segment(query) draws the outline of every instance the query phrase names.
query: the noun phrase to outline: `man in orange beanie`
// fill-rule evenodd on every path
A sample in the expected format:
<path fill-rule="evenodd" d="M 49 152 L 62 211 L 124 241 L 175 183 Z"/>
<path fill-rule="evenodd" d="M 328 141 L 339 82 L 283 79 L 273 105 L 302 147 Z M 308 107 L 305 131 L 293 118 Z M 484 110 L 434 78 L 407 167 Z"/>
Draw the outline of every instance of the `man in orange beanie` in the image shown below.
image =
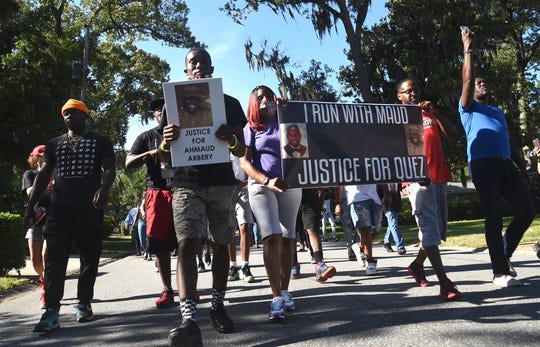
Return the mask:
<path fill-rule="evenodd" d="M 54 138 L 47 143 L 43 157 L 43 165 L 36 178 L 24 218 L 25 227 L 33 225 L 33 209 L 54 174 L 54 187 L 44 234 L 48 249 L 45 259 L 44 281 L 45 285 L 45 303 L 46 309 L 41 318 L 34 328 L 34 332 L 47 333 L 59 327 L 59 311 L 64 290 L 65 271 L 73 240 L 78 245 L 81 263 L 77 295 L 76 318 L 78 322 L 86 322 L 94 319 L 90 303 L 93 298 L 95 281 L 102 248 L 102 236 L 100 231 L 103 223 L 103 212 L 115 175 L 115 158 L 111 142 L 104 136 L 88 131 L 88 109 L 84 103 L 70 98 L 62 108 L 61 112 L 68 131 L 64 134 Z"/>
<path fill-rule="evenodd" d="M 81 111 L 85 113 L 88 118 L 89 113 L 88 109 L 84 102 L 74 99 L 69 99 L 64 105 L 62 108 L 61 113 L 63 117 L 65 112 L 65 111 L 71 109 L 76 109 Z"/>

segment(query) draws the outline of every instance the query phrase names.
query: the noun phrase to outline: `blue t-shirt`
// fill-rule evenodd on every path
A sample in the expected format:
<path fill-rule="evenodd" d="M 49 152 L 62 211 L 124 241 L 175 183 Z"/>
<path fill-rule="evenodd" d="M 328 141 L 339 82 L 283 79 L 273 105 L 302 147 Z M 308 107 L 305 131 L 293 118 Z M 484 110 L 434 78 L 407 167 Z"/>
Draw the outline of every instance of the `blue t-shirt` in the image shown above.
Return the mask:
<path fill-rule="evenodd" d="M 244 126 L 244 139 L 246 147 L 252 147 L 253 150 L 252 163 L 255 168 L 270 178 L 274 178 L 277 177 L 282 178 L 282 171 L 280 153 L 280 139 L 279 126 L 277 120 L 261 122 L 269 127 L 261 131 L 254 131 L 249 125 L 249 123 Z"/>
<path fill-rule="evenodd" d="M 489 157 L 510 158 L 510 149 L 507 123 L 504 114 L 501 109 L 495 106 L 482 104 L 474 100 L 468 108 L 464 110 L 460 99 L 459 106 L 459 110 L 461 117 L 461 121 L 465 131 L 467 139 L 467 153 L 469 162 L 476 159 Z"/>

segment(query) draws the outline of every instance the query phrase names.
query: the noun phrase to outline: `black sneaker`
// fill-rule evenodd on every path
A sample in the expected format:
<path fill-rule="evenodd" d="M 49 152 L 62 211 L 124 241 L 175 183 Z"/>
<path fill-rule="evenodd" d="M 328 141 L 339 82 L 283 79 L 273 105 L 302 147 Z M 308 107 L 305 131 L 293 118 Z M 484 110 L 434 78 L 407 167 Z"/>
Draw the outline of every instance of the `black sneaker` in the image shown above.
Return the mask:
<path fill-rule="evenodd" d="M 204 255 L 204 260 L 205 262 L 207 267 L 211 267 L 212 259 L 211 260 L 211 255 L 209 251 L 206 251 Z"/>
<path fill-rule="evenodd" d="M 507 262 L 508 264 L 509 270 L 508 274 L 512 277 L 517 277 L 517 273 L 513 266 L 512 265 L 509 258 L 507 258 Z"/>
<path fill-rule="evenodd" d="M 216 310 L 210 309 L 210 317 L 212 322 L 211 325 L 216 328 L 219 332 L 224 333 L 230 333 L 234 331 L 234 324 L 232 320 L 227 316 L 225 309 L 222 305 L 221 307 Z"/>
<path fill-rule="evenodd" d="M 201 347 L 203 346 L 203 344 L 200 330 L 196 322 L 188 319 L 187 320 L 183 320 L 179 327 L 172 329 L 168 337 L 168 342 L 171 347 L 180 347 L 184 346 Z"/>
<path fill-rule="evenodd" d="M 228 281 L 238 281 L 240 278 L 239 272 L 239 268 L 236 266 L 231 266 L 229 270 L 228 277 Z"/>
<path fill-rule="evenodd" d="M 248 264 L 246 264 L 240 269 L 239 273 L 239 277 L 249 283 L 251 283 L 255 281 L 255 279 L 250 270 L 250 268 Z"/>
<path fill-rule="evenodd" d="M 407 252 L 405 248 L 404 247 L 402 248 L 398 248 L 397 253 L 400 255 L 405 255 L 406 253 Z"/>
<path fill-rule="evenodd" d="M 539 241 L 533 245 L 533 249 L 536 253 L 537 257 L 540 258 L 540 241 Z"/>
<path fill-rule="evenodd" d="M 390 243 L 384 243 L 383 246 L 387 252 L 394 252 L 394 251 Z"/>
<path fill-rule="evenodd" d="M 353 248 L 348 247 L 348 257 L 349 261 L 356 261 L 357 259 L 355 254 L 353 250 L 351 249 Z"/>

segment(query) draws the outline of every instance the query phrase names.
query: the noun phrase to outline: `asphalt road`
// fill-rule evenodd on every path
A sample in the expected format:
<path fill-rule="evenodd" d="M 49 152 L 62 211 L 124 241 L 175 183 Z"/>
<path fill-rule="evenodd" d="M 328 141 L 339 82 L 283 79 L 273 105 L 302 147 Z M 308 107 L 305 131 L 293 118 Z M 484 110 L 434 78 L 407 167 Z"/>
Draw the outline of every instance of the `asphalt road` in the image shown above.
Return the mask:
<path fill-rule="evenodd" d="M 410 245 L 405 256 L 386 252 L 379 244 L 373 248 L 378 262 L 378 275 L 366 277 L 356 262 L 348 261 L 343 242 L 328 242 L 324 245 L 326 262 L 337 267 L 337 276 L 324 283 L 314 281 L 314 268 L 307 253 L 298 253 L 302 265 L 302 277 L 291 282 L 290 289 L 296 304 L 296 311 L 287 316 L 286 322 L 279 324 L 269 323 L 268 316 L 271 295 L 262 260 L 262 249 L 253 248 L 250 261 L 256 283 L 229 282 L 226 300 L 227 313 L 235 321 L 236 333 L 223 335 L 212 328 L 209 320 L 211 272 L 200 273 L 198 287 L 202 297 L 198 308 L 198 318 L 205 346 L 424 346 L 540 346 L 540 261 L 529 247 L 517 252 L 512 259 L 523 287 L 498 289 L 491 282 L 491 272 L 487 250 L 456 249 L 442 248 L 443 260 L 449 276 L 463 293 L 462 301 L 446 302 L 438 297 L 439 287 L 436 278 L 427 261 L 426 268 L 428 279 L 436 285 L 425 288 L 416 287 L 406 268 L 418 250 Z M 97 279 L 93 307 L 96 320 L 88 323 L 77 323 L 75 319 L 76 276 L 70 276 L 66 283 L 60 318 L 61 328 L 45 336 L 32 333 L 33 325 L 40 319 L 39 288 L 30 286 L 0 296 L 0 346 L 167 346 L 168 331 L 178 325 L 180 315 L 178 307 L 160 310 L 155 307 L 154 301 L 161 290 L 158 274 L 154 272 L 154 264 L 133 255 L 114 261 L 104 260 Z M 74 257 L 70 261 L 69 270 L 76 269 L 78 260 Z"/>

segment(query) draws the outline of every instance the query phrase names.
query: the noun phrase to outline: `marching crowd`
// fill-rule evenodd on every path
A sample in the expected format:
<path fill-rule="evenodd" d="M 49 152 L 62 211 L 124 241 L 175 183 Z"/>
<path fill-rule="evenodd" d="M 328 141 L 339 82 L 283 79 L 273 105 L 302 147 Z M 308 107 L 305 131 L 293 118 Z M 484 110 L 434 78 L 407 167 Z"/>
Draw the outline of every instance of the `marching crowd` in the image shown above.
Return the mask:
<path fill-rule="evenodd" d="M 324 260 L 323 241 L 327 241 L 326 222 L 330 223 L 333 241 L 338 240 L 332 212 L 339 216 L 345 233 L 349 259 L 355 259 L 367 276 L 377 274 L 377 264 L 372 252 L 373 236 L 380 230 L 383 212 L 389 222 L 383 245 L 391 253 L 393 242 L 401 256 L 407 252 L 398 224 L 402 194 L 408 196 L 418 228 L 420 248 L 408 270 L 418 286 L 430 286 L 423 265 L 428 258 L 437 277 L 442 300 L 457 300 L 463 295 L 446 273 L 439 249 L 440 242 L 447 237 L 447 183 L 452 179 L 444 155 L 441 136 L 458 137 L 456 127 L 428 100 L 421 100 L 416 82 L 408 78 L 397 84 L 396 97 L 403 104 L 418 105 L 422 112 L 423 135 L 429 178 L 423 181 L 335 187 L 333 204 L 322 188 L 291 188 L 282 175 L 282 150 L 292 157 L 302 156 L 306 151 L 299 142 L 300 128 L 287 130 L 288 148 L 281 148 L 277 109 L 288 101 L 277 96 L 270 87 L 262 85 L 253 88 L 247 107 L 247 118 L 237 99 L 224 94 L 225 121 L 213 135 L 229 147 L 231 162 L 173 168 L 171 164 L 171 144 L 181 136 L 181 127 L 167 123 L 167 113 L 163 97 L 150 103 L 157 127 L 138 135 L 125 161 L 127 171 L 146 165 L 146 190 L 124 222 L 133 232 L 137 253 L 155 262 L 163 290 L 155 301 L 158 309 L 174 305 L 173 282 L 171 276 L 171 254 L 177 254 L 176 281 L 180 306 L 180 324 L 169 332 L 168 341 L 171 346 L 203 346 L 197 319 L 197 274 L 205 269 L 202 259 L 212 270 L 212 294 L 210 314 L 212 326 L 222 333 L 234 332 L 234 321 L 228 316 L 224 303 L 228 281 L 243 279 L 250 283 L 254 279 L 249 266 L 249 251 L 254 226 L 254 244 L 262 240 L 264 264 L 271 292 L 269 319 L 278 322 L 295 309 L 293 293 L 289 292 L 289 283 L 299 275 L 298 251 L 310 249 L 316 282 L 323 282 L 337 275 L 337 269 Z M 103 212 L 115 175 L 115 157 L 112 145 L 108 139 L 88 129 L 89 110 L 83 102 L 70 98 L 60 110 L 68 131 L 33 149 L 29 162 L 36 170 L 25 175 L 22 189 L 30 197 L 24 218 L 31 258 L 43 288 L 41 303 L 44 312 L 33 331 L 46 334 L 59 327 L 59 310 L 64 288 L 65 272 L 72 241 L 77 242 L 81 263 L 77 294 L 76 319 L 82 323 L 93 320 L 92 301 L 103 238 L 97 233 L 103 221 Z M 466 137 L 470 173 L 486 215 L 485 232 L 493 273 L 493 284 L 500 287 L 521 286 L 510 260 L 519 242 L 535 216 L 532 199 L 521 174 L 514 164 L 505 116 L 500 109 L 488 103 L 489 89 L 485 79 L 474 74 L 473 53 L 474 34 L 464 29 L 461 34 L 463 47 L 462 87 L 459 110 Z M 185 58 L 185 72 L 188 80 L 211 78 L 214 70 L 209 52 L 202 48 L 190 49 Z M 514 207 L 514 218 L 502 235 L 502 198 Z M 235 230 L 240 234 L 240 263 L 236 259 Z M 37 219 L 36 205 L 46 210 L 46 222 Z"/>

